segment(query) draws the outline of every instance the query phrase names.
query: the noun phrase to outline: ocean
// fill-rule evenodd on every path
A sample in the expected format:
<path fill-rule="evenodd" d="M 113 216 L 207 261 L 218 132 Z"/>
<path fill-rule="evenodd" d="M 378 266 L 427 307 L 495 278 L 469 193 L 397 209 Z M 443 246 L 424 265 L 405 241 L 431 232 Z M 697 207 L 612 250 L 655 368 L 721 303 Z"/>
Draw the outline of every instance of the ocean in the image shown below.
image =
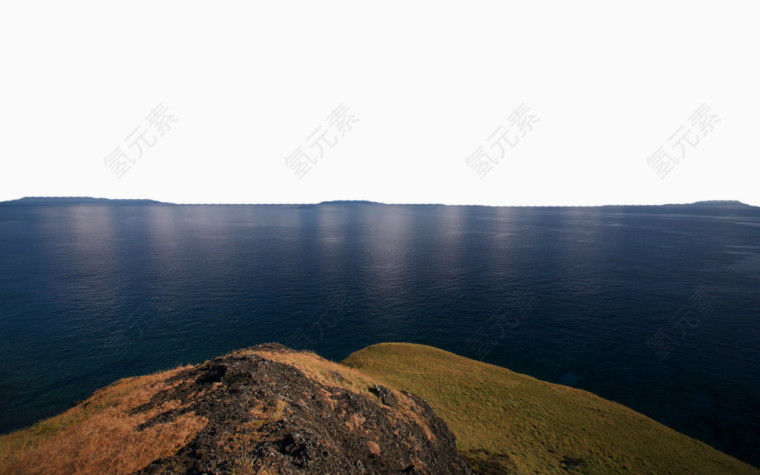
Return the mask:
<path fill-rule="evenodd" d="M 528 208 L 422 205 L 390 205 L 344 202 L 304 205 L 199 206 L 124 202 L 24 200 L 0 204 L 0 432 L 8 432 L 55 414 L 116 379 L 200 361 L 239 348 L 273 340 L 336 360 L 375 342 L 402 341 L 427 344 L 546 380 L 580 388 L 619 402 L 747 462 L 760 466 L 760 328 L 760 208 L 718 203 L 656 207 Z"/>

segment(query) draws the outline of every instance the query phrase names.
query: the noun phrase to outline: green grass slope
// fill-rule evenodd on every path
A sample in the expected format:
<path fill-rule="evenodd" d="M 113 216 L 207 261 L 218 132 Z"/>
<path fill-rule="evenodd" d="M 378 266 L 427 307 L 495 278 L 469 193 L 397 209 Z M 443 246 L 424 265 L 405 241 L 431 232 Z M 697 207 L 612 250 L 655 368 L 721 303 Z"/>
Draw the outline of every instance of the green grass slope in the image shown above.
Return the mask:
<path fill-rule="evenodd" d="M 455 433 L 459 450 L 479 473 L 583 473 L 687 474 L 760 473 L 757 469 L 663 425 L 626 407 L 581 390 L 549 383 L 500 367 L 479 362 L 428 346 L 402 343 L 384 343 L 371 346 L 350 355 L 343 363 L 388 386 L 409 391 L 424 397 Z"/>

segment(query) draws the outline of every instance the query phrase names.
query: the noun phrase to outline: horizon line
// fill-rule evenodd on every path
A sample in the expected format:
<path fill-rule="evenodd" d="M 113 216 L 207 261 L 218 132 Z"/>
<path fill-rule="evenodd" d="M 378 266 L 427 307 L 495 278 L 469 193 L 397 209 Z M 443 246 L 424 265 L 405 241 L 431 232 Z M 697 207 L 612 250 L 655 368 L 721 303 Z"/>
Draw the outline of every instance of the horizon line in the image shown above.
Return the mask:
<path fill-rule="evenodd" d="M 149 202 L 155 204 L 182 206 L 310 206 L 328 204 L 369 204 L 391 206 L 460 206 L 506 208 L 593 208 L 597 207 L 634 206 L 641 207 L 648 206 L 652 207 L 661 206 L 677 206 L 701 204 L 731 204 L 757 208 L 757 206 L 734 199 L 714 200 L 702 200 L 687 202 L 650 204 L 630 203 L 621 204 L 617 203 L 586 205 L 501 205 L 479 204 L 449 204 L 430 202 L 409 202 L 405 203 L 391 202 L 383 202 L 360 199 L 342 199 L 313 202 L 258 203 L 218 203 L 188 202 L 184 203 L 163 201 L 147 198 L 108 198 L 88 196 L 26 196 L 16 199 L 0 201 L 0 205 L 29 200 L 87 200 L 105 202 L 109 201 L 116 202 Z"/>

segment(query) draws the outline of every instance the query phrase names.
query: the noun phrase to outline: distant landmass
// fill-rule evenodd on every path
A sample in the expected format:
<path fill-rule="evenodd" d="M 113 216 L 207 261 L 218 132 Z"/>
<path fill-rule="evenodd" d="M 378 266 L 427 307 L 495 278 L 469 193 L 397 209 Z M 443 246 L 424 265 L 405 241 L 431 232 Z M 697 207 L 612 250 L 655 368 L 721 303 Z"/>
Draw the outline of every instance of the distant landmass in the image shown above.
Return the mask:
<path fill-rule="evenodd" d="M 714 207 L 733 208 L 752 208 L 753 206 L 734 200 L 712 200 L 710 201 L 701 201 L 693 203 L 694 206 Z"/>
<path fill-rule="evenodd" d="M 25 197 L 20 199 L 2 202 L 0 204 L 34 205 L 77 204 L 110 204 L 133 205 L 172 204 L 146 199 L 115 199 L 84 197 Z"/>
<path fill-rule="evenodd" d="M 360 204 L 381 205 L 385 205 L 385 203 L 371 201 L 365 200 L 333 200 L 331 201 L 324 201 L 319 203 L 319 205 L 347 204 Z"/>
<path fill-rule="evenodd" d="M 85 197 L 26 197 L 19 199 L 0 202 L 0 205 L 25 205 L 92 204 L 141 205 L 172 205 L 183 206 L 179 204 L 146 199 L 116 199 Z M 551 206 L 487 206 L 489 207 L 520 208 L 606 208 L 683 208 L 720 209 L 724 210 L 737 209 L 752 209 L 757 207 L 743 203 L 737 200 L 708 200 L 691 203 L 679 204 L 645 205 L 628 204 L 621 205 L 567 206 L 561 205 Z M 300 206 L 343 205 L 405 206 L 486 206 L 488 205 L 446 205 L 433 203 L 403 204 L 392 204 L 363 200 L 332 200 L 313 204 L 306 203 L 258 204 L 254 203 L 246 204 L 206 204 L 200 203 L 184 206 L 201 206 L 205 205 L 214 206 Z"/>

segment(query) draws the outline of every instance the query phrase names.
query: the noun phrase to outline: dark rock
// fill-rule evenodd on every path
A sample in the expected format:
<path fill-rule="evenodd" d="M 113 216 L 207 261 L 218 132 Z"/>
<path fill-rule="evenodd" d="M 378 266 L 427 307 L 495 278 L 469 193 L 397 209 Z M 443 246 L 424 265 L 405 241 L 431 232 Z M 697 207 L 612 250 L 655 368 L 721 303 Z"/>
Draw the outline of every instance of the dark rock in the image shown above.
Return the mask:
<path fill-rule="evenodd" d="M 380 385 L 376 385 L 370 389 L 371 392 L 377 395 L 381 398 L 381 402 L 386 405 L 391 407 L 395 406 L 397 402 L 395 397 L 391 391 L 386 387 Z"/>
<path fill-rule="evenodd" d="M 583 460 L 578 458 L 574 458 L 566 455 L 561 459 L 560 465 L 563 469 L 567 471 L 576 470 L 582 470 L 585 464 Z"/>
<path fill-rule="evenodd" d="M 359 394 L 340 387 L 319 383 L 291 365 L 248 354 L 230 354 L 180 372 L 169 380 L 174 386 L 155 395 L 150 402 L 133 410 L 136 414 L 158 407 L 163 403 L 178 400 L 177 408 L 163 412 L 145 422 L 138 430 L 172 421 L 183 414 L 194 413 L 207 419 L 207 425 L 173 455 L 153 461 L 140 472 L 145 474 L 174 473 L 324 473 L 359 474 L 374 473 L 461 474 L 472 473 L 457 452 L 454 435 L 423 399 L 409 393 L 397 396 L 388 388 L 378 385 L 370 389 L 379 399 Z M 266 344 L 252 349 L 279 352 L 294 351 L 280 345 Z M 398 398 L 406 398 L 405 404 L 399 404 Z"/>

